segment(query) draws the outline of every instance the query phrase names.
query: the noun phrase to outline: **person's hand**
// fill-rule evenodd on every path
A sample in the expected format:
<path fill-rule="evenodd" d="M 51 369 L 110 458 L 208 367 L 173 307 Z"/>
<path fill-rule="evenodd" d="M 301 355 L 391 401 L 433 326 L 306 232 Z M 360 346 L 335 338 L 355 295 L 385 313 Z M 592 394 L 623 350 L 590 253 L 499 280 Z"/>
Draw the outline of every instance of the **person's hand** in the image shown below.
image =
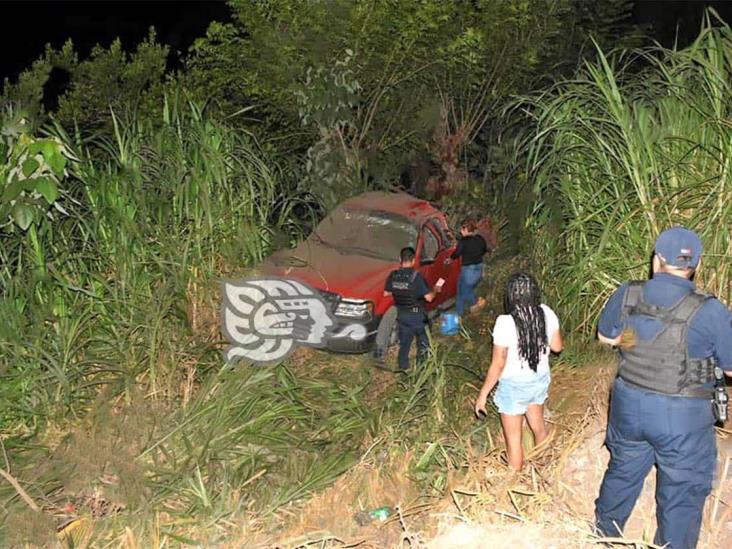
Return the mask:
<path fill-rule="evenodd" d="M 474 409 L 476 417 L 481 418 L 481 415 L 485 416 L 487 413 L 486 408 L 487 396 L 480 394 L 476 400 Z"/>

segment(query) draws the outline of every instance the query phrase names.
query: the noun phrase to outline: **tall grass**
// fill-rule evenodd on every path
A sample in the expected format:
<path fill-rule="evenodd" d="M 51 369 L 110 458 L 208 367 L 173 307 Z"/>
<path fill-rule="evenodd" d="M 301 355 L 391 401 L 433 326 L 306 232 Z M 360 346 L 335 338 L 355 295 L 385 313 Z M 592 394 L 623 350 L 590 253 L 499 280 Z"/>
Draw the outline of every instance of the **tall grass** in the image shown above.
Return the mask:
<path fill-rule="evenodd" d="M 33 481 L 32 497 L 47 498 L 69 479 L 38 467 L 48 454 L 63 446 L 48 433 L 68 433 L 91 420 L 102 399 L 124 410 L 140 392 L 157 405 L 155 413 L 162 413 L 193 400 L 195 386 L 202 382 L 205 373 L 220 368 L 216 302 L 219 275 L 257 264 L 270 251 L 279 232 L 295 240 L 309 214 L 309 200 L 266 155 L 251 136 L 240 134 L 208 117 L 202 106 L 178 99 L 166 103 L 161 120 L 115 120 L 113 138 L 85 141 L 85 136 L 65 134 L 59 127 L 47 129 L 63 140 L 76 156 L 62 201 L 68 216 L 46 221 L 32 232 L 0 232 L 0 437 L 9 466 L 23 483 Z M 88 480 L 88 487 L 99 481 L 94 472 L 80 466 L 73 476 Z M 0 485 L 0 497 L 7 502 L 14 492 L 5 484 Z M 139 436 L 154 436 L 159 426 Z M 6 515 L 0 512 L 0 531 Z"/>
<path fill-rule="evenodd" d="M 711 14 L 693 45 L 681 51 L 657 48 L 616 57 L 613 61 L 600 52 L 596 63 L 588 63 L 573 80 L 559 83 L 549 91 L 522 103 L 536 126 L 527 144 L 528 164 L 538 198 L 528 225 L 535 235 L 536 261 L 543 271 L 546 289 L 555 294 L 569 323 L 586 334 L 592 330 L 602 305 L 614 289 L 625 280 L 647 278 L 654 238 L 666 228 L 682 224 L 700 233 L 706 249 L 699 277 L 700 285 L 730 302 L 730 268 L 732 256 L 732 173 L 732 32 L 727 25 L 712 26 Z M 640 62 L 647 66 L 640 73 L 630 70 Z"/>
<path fill-rule="evenodd" d="M 4 392 L 7 411 L 22 401 L 35 410 L 35 416 L 55 413 L 51 406 L 30 406 L 28 398 L 72 405 L 84 397 L 74 389 L 124 372 L 133 378 L 145 372 L 153 384 L 173 338 L 192 329 L 186 314 L 186 302 L 199 296 L 188 296 L 191 282 L 214 285 L 217 273 L 256 264 L 270 251 L 275 230 L 291 229 L 296 218 L 291 209 L 303 201 L 288 189 L 274 162 L 268 160 L 251 137 L 239 134 L 207 118 L 198 104 L 165 103 L 162 120 L 123 124 L 115 118 L 115 139 L 83 145 L 61 132 L 61 137 L 76 148 L 77 161 L 66 204 L 70 215 L 56 223 L 42 225 L 36 235 L 2 234 L 0 345 L 5 351 L 1 360 L 5 387 L 22 382 L 29 390 Z"/>

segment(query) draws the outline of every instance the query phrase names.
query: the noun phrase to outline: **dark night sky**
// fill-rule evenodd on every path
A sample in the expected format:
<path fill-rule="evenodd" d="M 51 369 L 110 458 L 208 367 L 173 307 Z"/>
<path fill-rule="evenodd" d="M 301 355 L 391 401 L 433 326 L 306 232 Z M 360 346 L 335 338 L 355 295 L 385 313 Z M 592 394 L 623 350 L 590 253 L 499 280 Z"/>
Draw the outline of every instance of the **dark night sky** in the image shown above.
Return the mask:
<path fill-rule="evenodd" d="M 146 36 L 150 25 L 156 28 L 160 42 L 170 45 L 173 52 L 185 53 L 195 38 L 204 34 L 209 22 L 230 20 L 229 9 L 223 1 L 163 1 L 143 0 L 120 2 L 101 0 L 75 1 L 40 1 L 32 0 L 16 1 L 0 0 L 0 15 L 4 24 L 0 37 L 0 77 L 15 79 L 20 71 L 41 55 L 46 43 L 58 48 L 71 36 L 83 58 L 96 42 L 106 47 L 118 35 L 126 48 L 132 48 Z M 673 44 L 678 24 L 681 43 L 687 43 L 697 35 L 705 5 L 712 5 L 728 22 L 732 22 L 732 0 L 719 1 L 697 0 L 638 0 L 633 14 L 637 22 L 653 24 L 654 37 L 664 45 L 669 46 Z M 179 57 L 171 59 L 174 66 Z"/>
<path fill-rule="evenodd" d="M 700 28 L 704 11 L 707 6 L 713 7 L 727 23 L 732 25 L 732 0 L 637 0 L 634 7 L 633 14 L 636 22 L 653 25 L 653 37 L 664 46 L 669 47 L 673 46 L 678 31 L 679 45 L 687 45 L 698 35 Z"/>
<path fill-rule="evenodd" d="M 230 21 L 230 10 L 223 0 L 191 1 L 157 1 L 153 0 L 119 1 L 96 0 L 80 1 L 42 1 L 30 0 L 16 1 L 0 0 L 0 15 L 4 26 L 0 34 L 0 77 L 13 79 L 43 53 L 46 43 L 50 43 L 54 48 L 60 48 L 67 39 L 71 38 L 83 59 L 96 43 L 106 47 L 118 36 L 126 49 L 132 49 L 147 36 L 149 27 L 154 26 L 157 32 L 159 42 L 169 45 L 173 53 L 180 50 L 184 55 L 196 37 L 204 35 L 210 21 Z M 17 34 L 13 34 L 13 29 L 18 29 Z"/>

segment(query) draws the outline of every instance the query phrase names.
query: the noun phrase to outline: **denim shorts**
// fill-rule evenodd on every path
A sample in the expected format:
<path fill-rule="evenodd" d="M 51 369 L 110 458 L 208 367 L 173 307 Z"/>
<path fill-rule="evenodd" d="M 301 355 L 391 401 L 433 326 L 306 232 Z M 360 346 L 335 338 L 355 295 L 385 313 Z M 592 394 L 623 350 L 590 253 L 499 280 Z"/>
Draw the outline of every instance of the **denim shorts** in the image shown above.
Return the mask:
<path fill-rule="evenodd" d="M 539 405 L 544 403 L 548 396 L 548 391 L 550 380 L 550 375 L 547 371 L 547 374 L 535 375 L 533 377 L 518 379 L 501 379 L 495 392 L 493 400 L 500 413 L 510 415 L 522 415 L 526 413 L 529 404 L 535 404 Z"/>

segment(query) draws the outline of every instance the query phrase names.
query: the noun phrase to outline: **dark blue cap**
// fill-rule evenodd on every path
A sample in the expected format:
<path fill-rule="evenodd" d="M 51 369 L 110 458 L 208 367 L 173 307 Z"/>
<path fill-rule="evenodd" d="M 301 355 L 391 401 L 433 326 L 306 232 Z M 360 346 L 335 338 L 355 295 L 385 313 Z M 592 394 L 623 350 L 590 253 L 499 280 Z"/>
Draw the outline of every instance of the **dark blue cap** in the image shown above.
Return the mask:
<path fill-rule="evenodd" d="M 669 266 L 680 268 L 697 268 L 702 251 L 702 244 L 700 239 L 696 233 L 684 227 L 675 227 L 666 230 L 661 233 L 657 239 L 655 245 L 655 253 L 660 256 Z"/>

